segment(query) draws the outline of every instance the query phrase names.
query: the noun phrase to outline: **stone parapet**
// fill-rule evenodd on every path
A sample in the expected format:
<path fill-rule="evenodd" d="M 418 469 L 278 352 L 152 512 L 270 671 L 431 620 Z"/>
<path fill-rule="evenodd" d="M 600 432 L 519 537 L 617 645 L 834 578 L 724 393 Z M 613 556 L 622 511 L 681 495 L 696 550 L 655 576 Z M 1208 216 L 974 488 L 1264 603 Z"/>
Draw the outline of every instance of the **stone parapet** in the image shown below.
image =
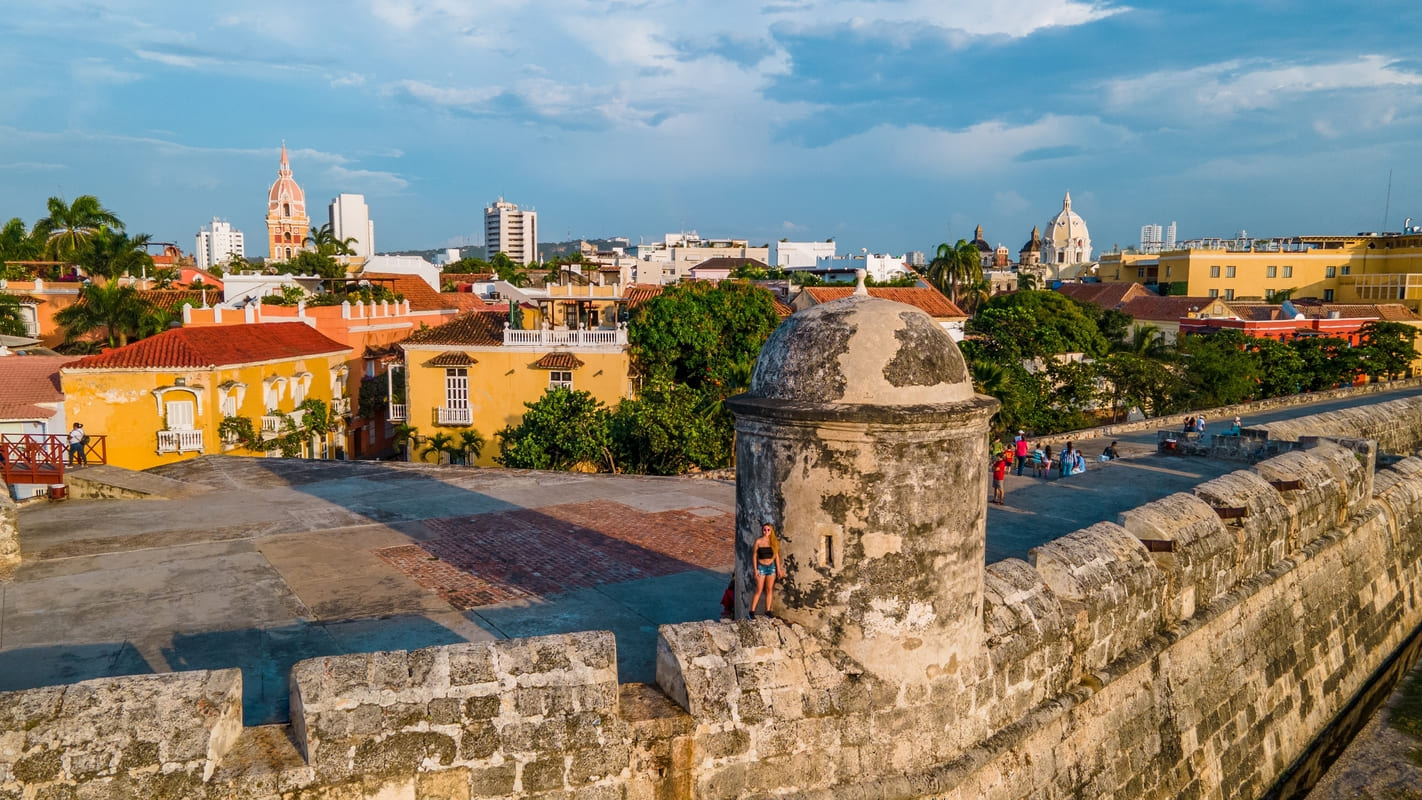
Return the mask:
<path fill-rule="evenodd" d="M 18 513 L 18 506 L 11 497 L 9 486 L 0 480 L 0 577 L 20 559 L 20 551 Z"/>
<path fill-rule="evenodd" d="M 70 685 L 0 693 L 0 797 L 18 797 L 26 791 L 52 797 L 140 797 L 169 798 L 202 796 L 207 782 L 242 731 L 240 670 L 227 669 L 92 680 Z"/>

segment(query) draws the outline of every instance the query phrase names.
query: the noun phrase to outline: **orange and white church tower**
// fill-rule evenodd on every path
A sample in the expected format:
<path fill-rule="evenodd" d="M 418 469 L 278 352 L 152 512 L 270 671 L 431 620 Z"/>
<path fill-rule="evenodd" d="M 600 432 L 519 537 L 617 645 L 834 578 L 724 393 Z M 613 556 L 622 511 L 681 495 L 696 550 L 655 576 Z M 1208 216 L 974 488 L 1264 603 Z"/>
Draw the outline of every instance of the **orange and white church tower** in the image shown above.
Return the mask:
<path fill-rule="evenodd" d="M 283 141 L 278 179 L 270 187 L 266 220 L 268 232 L 269 262 L 286 262 L 296 253 L 305 248 L 305 240 L 308 234 L 309 224 L 303 191 L 293 179 L 286 148 Z"/>

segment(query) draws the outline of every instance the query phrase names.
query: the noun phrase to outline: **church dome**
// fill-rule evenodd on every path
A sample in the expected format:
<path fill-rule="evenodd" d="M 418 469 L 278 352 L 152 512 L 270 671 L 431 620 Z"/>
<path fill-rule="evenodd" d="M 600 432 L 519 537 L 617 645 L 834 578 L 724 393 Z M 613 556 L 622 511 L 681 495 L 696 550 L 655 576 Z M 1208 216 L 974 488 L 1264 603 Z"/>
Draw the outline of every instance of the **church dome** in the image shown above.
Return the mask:
<path fill-rule="evenodd" d="M 278 178 L 272 185 L 269 191 L 269 215 L 288 217 L 305 215 L 304 192 L 294 180 L 288 160 L 286 148 L 283 143 Z"/>
<path fill-rule="evenodd" d="M 1044 237 L 1044 260 L 1050 263 L 1065 264 L 1085 263 L 1091 261 L 1091 246 L 1089 232 L 1083 219 L 1072 209 L 1070 193 L 1066 192 L 1062 210 L 1048 221 Z"/>
<path fill-rule="evenodd" d="M 975 233 L 975 237 L 970 243 L 976 247 L 980 252 L 987 253 L 993 252 L 994 248 L 984 239 L 982 226 L 979 224 L 976 228 Z"/>
<path fill-rule="evenodd" d="M 925 312 L 901 303 L 858 294 L 800 311 L 783 322 L 766 342 L 757 361 L 747 393 L 750 397 L 822 406 L 922 406 L 961 402 L 975 397 L 965 360 L 947 332 Z"/>

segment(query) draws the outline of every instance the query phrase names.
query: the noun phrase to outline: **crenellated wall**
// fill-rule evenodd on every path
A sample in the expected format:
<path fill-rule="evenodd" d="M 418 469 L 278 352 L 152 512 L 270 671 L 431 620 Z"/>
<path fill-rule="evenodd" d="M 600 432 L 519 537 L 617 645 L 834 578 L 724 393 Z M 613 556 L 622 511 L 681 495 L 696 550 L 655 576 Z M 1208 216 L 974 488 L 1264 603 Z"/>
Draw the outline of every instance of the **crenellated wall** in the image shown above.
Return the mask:
<path fill-rule="evenodd" d="M 1138 508 L 1036 548 L 1029 558 L 988 564 L 983 581 L 982 636 L 975 655 L 929 681 L 897 682 L 875 674 L 796 625 L 780 621 L 700 622 L 662 627 L 657 656 L 658 685 L 617 685 L 614 639 L 604 632 L 315 659 L 294 667 L 289 748 L 252 746 L 261 729 L 247 729 L 236 743 L 241 681 L 235 670 L 122 678 L 0 695 L 0 796 L 90 796 L 296 798 L 434 797 L 721 798 L 775 795 L 812 798 L 1232 798 L 1260 796 L 1422 620 L 1422 459 L 1408 458 L 1376 473 L 1373 441 L 1346 437 L 1340 441 L 1305 440 L 1303 448 Z M 1414 410 L 1408 403 L 1367 424 L 1399 448 Z"/>

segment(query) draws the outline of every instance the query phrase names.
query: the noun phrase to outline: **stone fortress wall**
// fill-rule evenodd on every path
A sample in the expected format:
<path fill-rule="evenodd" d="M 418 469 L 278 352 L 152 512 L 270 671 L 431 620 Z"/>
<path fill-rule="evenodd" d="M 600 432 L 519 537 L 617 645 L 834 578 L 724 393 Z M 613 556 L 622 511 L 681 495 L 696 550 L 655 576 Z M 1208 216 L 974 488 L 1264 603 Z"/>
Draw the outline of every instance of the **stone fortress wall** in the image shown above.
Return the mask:
<path fill-rule="evenodd" d="M 981 620 L 971 648 L 955 648 L 941 668 L 916 678 L 859 662 L 833 643 L 845 633 L 762 619 L 663 626 L 658 647 L 658 686 L 617 683 L 614 637 L 597 632 L 315 659 L 293 668 L 291 727 L 241 728 L 240 675 L 235 669 L 112 679 L 0 694 L 0 797 L 463 798 L 467 797 L 710 798 L 775 795 L 813 798 L 1248 797 L 1261 795 L 1422 620 L 1422 458 L 1375 469 L 1377 450 L 1409 454 L 1422 442 L 1421 400 L 1374 405 L 1365 416 L 1339 412 L 1289 422 L 1291 435 L 1332 437 L 1146 505 L 1035 549 L 1030 563 L 1011 558 L 980 571 L 978 608 L 957 609 Z M 874 554 L 850 547 L 844 558 L 890 557 L 887 545 Z M 759 526 L 754 512 L 738 527 Z"/>

